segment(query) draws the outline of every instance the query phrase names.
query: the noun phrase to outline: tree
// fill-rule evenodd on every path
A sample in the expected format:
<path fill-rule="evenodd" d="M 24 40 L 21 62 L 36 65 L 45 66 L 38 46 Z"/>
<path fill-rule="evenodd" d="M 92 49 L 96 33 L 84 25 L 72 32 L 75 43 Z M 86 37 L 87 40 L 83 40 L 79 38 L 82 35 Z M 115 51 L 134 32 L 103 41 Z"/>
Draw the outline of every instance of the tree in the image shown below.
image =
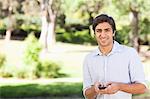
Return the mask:
<path fill-rule="evenodd" d="M 56 24 L 56 20 L 58 12 L 60 9 L 61 4 L 61 0 L 42 0 L 40 1 L 41 5 L 41 10 L 42 14 L 41 12 L 42 16 L 41 14 L 42 25 L 40 38 L 39 40 L 40 42 L 43 46 L 45 50 L 49 50 L 51 46 L 52 47 L 55 44 L 56 40 L 55 28 Z"/>
<path fill-rule="evenodd" d="M 141 17 L 139 15 L 144 13 L 142 12 L 146 12 L 143 10 L 147 10 L 147 11 L 149 10 L 145 9 L 145 5 L 146 7 L 148 6 L 148 2 L 143 0 L 123 0 L 125 1 L 119 0 L 112 0 L 116 7 L 122 15 L 129 15 L 130 13 L 131 19 L 130 25 L 131 27 L 131 32 L 129 36 L 130 40 L 130 44 L 139 52 L 140 51 L 139 40 L 139 29 L 140 29 L 139 25 L 139 21 Z"/>
<path fill-rule="evenodd" d="M 131 20 L 131 29 L 132 33 L 131 34 L 130 41 L 133 47 L 139 52 L 140 51 L 139 40 L 139 35 L 138 37 L 139 33 L 139 25 L 138 27 L 139 23 L 139 12 L 138 8 L 137 3 L 133 4 L 131 3 L 129 4 L 131 15 L 132 20 L 131 18 L 132 22 Z"/>
<path fill-rule="evenodd" d="M 81 10 L 82 15 L 87 14 L 88 16 L 88 25 L 91 25 L 93 20 L 93 17 L 100 12 L 100 11 L 104 5 L 104 1 L 100 0 L 82 0 L 79 4 L 79 6 L 77 10 Z"/>
<path fill-rule="evenodd" d="M 12 32 L 16 26 L 16 22 L 15 15 L 16 14 L 20 12 L 21 5 L 19 4 L 25 0 L 0 0 L 1 8 L 0 7 L 1 13 L 0 12 L 1 18 L 3 18 L 7 19 L 6 26 L 7 31 L 6 29 L 6 35 L 5 40 L 8 41 L 10 40 Z"/>

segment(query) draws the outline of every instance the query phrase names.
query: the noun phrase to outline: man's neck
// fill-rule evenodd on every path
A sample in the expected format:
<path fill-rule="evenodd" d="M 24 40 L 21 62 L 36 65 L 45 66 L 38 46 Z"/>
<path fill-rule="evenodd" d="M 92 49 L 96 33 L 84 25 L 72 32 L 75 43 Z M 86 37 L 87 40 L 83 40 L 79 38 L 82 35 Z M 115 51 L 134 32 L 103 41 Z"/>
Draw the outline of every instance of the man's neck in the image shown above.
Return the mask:
<path fill-rule="evenodd" d="M 112 51 L 113 45 L 112 43 L 111 45 L 104 47 L 99 46 L 99 49 L 103 55 L 107 55 Z"/>

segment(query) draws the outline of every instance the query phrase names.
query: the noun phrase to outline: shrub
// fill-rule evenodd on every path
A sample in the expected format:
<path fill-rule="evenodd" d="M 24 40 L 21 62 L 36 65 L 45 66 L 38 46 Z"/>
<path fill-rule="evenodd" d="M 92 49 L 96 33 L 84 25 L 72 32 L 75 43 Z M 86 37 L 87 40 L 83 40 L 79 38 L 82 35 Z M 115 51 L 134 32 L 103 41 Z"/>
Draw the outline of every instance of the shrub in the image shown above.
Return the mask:
<path fill-rule="evenodd" d="M 41 51 L 41 47 L 36 38 L 33 34 L 30 34 L 25 41 L 26 43 L 26 48 L 24 54 L 24 58 L 23 58 L 25 65 L 25 69 L 20 72 L 18 72 L 18 75 L 21 75 L 18 77 L 26 77 L 33 78 L 46 77 L 50 77 L 50 78 L 62 76 L 61 73 L 59 73 L 60 68 L 59 65 L 49 60 L 50 61 L 46 61 L 40 60 L 39 54 Z"/>
<path fill-rule="evenodd" d="M 0 73 L 0 77 L 6 77 L 4 78 L 9 77 L 13 77 L 13 75 L 14 69 L 12 67 L 8 66 L 3 66 L 2 68 L 1 66 Z"/>
<path fill-rule="evenodd" d="M 0 77 L 12 77 L 13 75 L 13 68 L 9 66 L 5 66 L 7 65 L 6 60 L 6 56 L 4 54 L 0 54 Z M 14 68 L 14 70 L 15 70 L 15 69 Z"/>
<path fill-rule="evenodd" d="M 1 69 L 0 72 L 0 77 L 4 77 L 5 78 L 9 77 L 13 77 L 12 72 L 8 71 L 8 69 L 3 69 L 5 70 Z"/>
<path fill-rule="evenodd" d="M 6 59 L 5 55 L 0 53 L 0 68 L 3 67 L 4 63 L 5 63 Z"/>
<path fill-rule="evenodd" d="M 126 44 L 125 45 L 129 44 L 129 37 L 130 27 L 128 26 L 122 26 L 122 28 L 116 32 L 115 36 L 115 40 L 122 44 Z"/>
<path fill-rule="evenodd" d="M 60 75 L 59 71 L 60 69 L 59 65 L 51 61 L 46 60 L 44 61 L 43 61 L 39 67 L 39 71 L 42 71 L 40 72 L 39 72 L 41 77 L 47 77 L 54 78 L 59 77 L 59 73 Z"/>
<path fill-rule="evenodd" d="M 29 78 L 28 72 L 29 72 L 27 67 L 25 66 L 21 66 L 19 67 L 14 67 L 15 71 L 14 69 L 15 72 L 11 73 L 13 74 L 13 77 L 19 78 L 23 78 L 21 79 L 25 78 Z"/>
<path fill-rule="evenodd" d="M 25 66 L 29 67 L 28 68 L 28 72 L 26 72 L 29 78 L 37 78 L 38 76 L 36 72 L 37 66 L 40 65 L 41 65 L 39 59 L 39 54 L 41 50 L 41 47 L 33 33 L 31 33 L 25 40 L 26 48 L 25 46 L 25 51 L 23 56 L 23 60 L 25 64 Z"/>
<path fill-rule="evenodd" d="M 88 30 L 83 30 L 85 31 L 80 31 L 70 32 L 66 32 L 57 34 L 56 37 L 57 41 L 66 42 L 70 43 L 85 44 L 91 44 L 95 45 L 96 43 L 95 38 L 94 38 L 90 35 Z"/>
<path fill-rule="evenodd" d="M 24 62 L 27 64 L 34 64 L 39 62 L 39 54 L 41 50 L 41 48 L 40 44 L 39 44 L 37 39 L 32 32 L 25 40 L 26 43 L 26 47 L 24 57 Z"/>

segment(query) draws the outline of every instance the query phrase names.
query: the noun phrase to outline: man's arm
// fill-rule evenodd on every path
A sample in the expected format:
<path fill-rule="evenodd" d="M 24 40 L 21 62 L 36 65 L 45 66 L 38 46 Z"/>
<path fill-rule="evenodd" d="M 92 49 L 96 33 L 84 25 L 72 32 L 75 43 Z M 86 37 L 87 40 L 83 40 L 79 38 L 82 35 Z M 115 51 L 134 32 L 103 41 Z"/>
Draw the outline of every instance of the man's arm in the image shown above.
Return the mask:
<path fill-rule="evenodd" d="M 122 84 L 122 83 L 118 86 L 120 86 L 120 90 L 128 93 L 135 94 L 142 94 L 146 92 L 146 88 L 144 84 L 139 83 L 129 84 Z"/>
<path fill-rule="evenodd" d="M 117 92 L 117 91 L 121 91 L 133 94 L 142 94 L 146 92 L 147 90 L 146 86 L 144 84 L 138 83 L 129 84 L 119 83 L 113 82 L 109 82 L 108 84 L 108 88 L 105 89 L 105 91 L 109 94 L 113 94 Z"/>
<path fill-rule="evenodd" d="M 99 90 L 97 86 L 99 85 L 99 83 L 95 83 L 94 86 L 91 87 L 87 89 L 86 88 L 85 95 L 87 98 L 88 99 L 95 99 L 95 97 L 99 94 L 114 94 L 119 91 L 121 91 L 133 94 L 142 94 L 146 92 L 147 90 L 146 86 L 145 85 L 140 83 L 128 84 L 121 83 L 115 82 L 110 82 L 106 84 L 108 85 L 106 89 L 100 90 Z"/>
<path fill-rule="evenodd" d="M 87 89 L 86 88 L 85 95 L 87 98 L 88 99 L 96 99 L 94 98 L 98 95 L 97 94 L 95 90 L 94 86 L 91 87 Z"/>
<path fill-rule="evenodd" d="M 97 87 L 102 83 L 98 82 L 95 82 L 94 85 L 93 84 L 90 88 L 86 89 L 85 94 L 85 95 L 87 98 L 88 99 L 95 99 L 96 98 L 98 94 L 106 94 L 108 93 L 104 90 L 101 90 Z"/>

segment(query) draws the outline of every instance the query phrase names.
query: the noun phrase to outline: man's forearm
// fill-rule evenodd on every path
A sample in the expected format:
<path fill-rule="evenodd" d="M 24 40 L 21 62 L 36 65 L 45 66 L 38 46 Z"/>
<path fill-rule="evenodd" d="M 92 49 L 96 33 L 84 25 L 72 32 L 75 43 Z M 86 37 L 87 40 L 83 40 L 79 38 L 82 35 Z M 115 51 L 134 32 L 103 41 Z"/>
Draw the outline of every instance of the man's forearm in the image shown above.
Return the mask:
<path fill-rule="evenodd" d="M 88 88 L 85 92 L 85 96 L 86 94 L 87 99 L 95 99 L 96 94 L 97 95 L 95 91 L 94 86 L 90 87 L 92 88 Z"/>
<path fill-rule="evenodd" d="M 144 84 L 137 83 L 131 84 L 124 84 L 120 83 L 119 86 L 120 86 L 120 90 L 128 93 L 135 94 L 142 94 L 146 92 L 146 88 Z"/>

